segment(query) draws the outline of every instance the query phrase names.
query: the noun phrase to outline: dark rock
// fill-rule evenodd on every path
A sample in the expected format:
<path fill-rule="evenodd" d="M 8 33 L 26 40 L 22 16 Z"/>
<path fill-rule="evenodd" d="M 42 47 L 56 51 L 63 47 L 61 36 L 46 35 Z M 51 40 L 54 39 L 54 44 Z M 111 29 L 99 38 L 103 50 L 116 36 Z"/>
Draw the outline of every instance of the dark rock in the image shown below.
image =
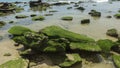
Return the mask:
<path fill-rule="evenodd" d="M 108 30 L 107 30 L 106 34 L 113 37 L 118 37 L 118 33 L 116 29 L 110 29 Z"/>
<path fill-rule="evenodd" d="M 90 15 L 96 17 L 100 17 L 101 16 L 101 12 L 99 12 L 95 10 L 91 10 L 89 13 Z"/>
<path fill-rule="evenodd" d="M 19 46 L 20 44 L 19 43 L 15 43 L 14 46 Z"/>
<path fill-rule="evenodd" d="M 60 19 L 64 20 L 71 21 L 73 20 L 73 17 L 69 16 L 65 16 Z"/>
<path fill-rule="evenodd" d="M 32 14 L 29 16 L 33 17 L 38 16 L 36 14 Z"/>
<path fill-rule="evenodd" d="M 27 18 L 29 16 L 23 15 L 18 15 L 14 17 L 18 19 L 24 18 Z"/>
<path fill-rule="evenodd" d="M 82 10 L 82 11 L 86 9 L 83 7 L 79 7 L 75 9 Z"/>
<path fill-rule="evenodd" d="M 118 19 L 120 19 L 120 14 L 115 14 L 114 17 Z"/>
<path fill-rule="evenodd" d="M 6 23 L 4 21 L 0 21 L 0 27 L 4 26 Z"/>
<path fill-rule="evenodd" d="M 106 16 L 106 18 L 112 18 L 112 16 Z"/>
<path fill-rule="evenodd" d="M 90 19 L 83 19 L 82 21 L 81 19 L 81 24 L 83 24 L 90 23 Z"/>

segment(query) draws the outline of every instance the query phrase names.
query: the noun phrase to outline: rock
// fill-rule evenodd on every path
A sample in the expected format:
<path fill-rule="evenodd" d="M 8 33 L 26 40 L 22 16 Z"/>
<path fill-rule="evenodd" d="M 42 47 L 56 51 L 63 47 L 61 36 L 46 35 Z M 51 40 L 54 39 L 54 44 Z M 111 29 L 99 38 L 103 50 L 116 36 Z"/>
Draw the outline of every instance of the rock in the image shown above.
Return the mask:
<path fill-rule="evenodd" d="M 14 21 L 9 21 L 10 24 L 14 23 Z"/>
<path fill-rule="evenodd" d="M 69 21 L 73 20 L 73 17 L 69 16 L 65 16 L 60 19 L 64 20 Z"/>
<path fill-rule="evenodd" d="M 0 21 L 0 27 L 4 26 L 6 23 L 4 21 Z"/>
<path fill-rule="evenodd" d="M 1 65 L 0 64 L 0 68 L 28 68 L 28 61 L 24 59 L 20 58 L 12 60 L 11 60 Z M 14 64 L 14 65 L 13 66 L 13 64 Z"/>
<path fill-rule="evenodd" d="M 115 14 L 114 17 L 118 19 L 120 19 L 120 14 Z"/>
<path fill-rule="evenodd" d="M 48 12 L 59 12 L 56 10 L 51 10 Z"/>
<path fill-rule="evenodd" d="M 83 19 L 82 21 L 81 19 L 81 24 L 83 24 L 90 23 L 90 19 Z"/>
<path fill-rule="evenodd" d="M 72 7 L 67 7 L 67 9 L 72 9 Z"/>
<path fill-rule="evenodd" d="M 97 43 L 100 47 L 102 50 L 103 51 L 101 52 L 108 53 L 112 50 L 110 49 L 116 44 L 112 41 L 107 39 L 103 40 L 98 40 Z"/>
<path fill-rule="evenodd" d="M 67 68 L 71 67 L 71 66 L 76 64 L 77 63 L 81 63 L 82 61 L 81 56 L 80 58 L 79 54 L 74 53 L 72 54 L 66 54 L 67 58 L 63 61 L 65 62 L 59 64 L 59 66 L 63 68 Z"/>
<path fill-rule="evenodd" d="M 29 16 L 33 17 L 38 16 L 36 14 L 32 14 Z"/>
<path fill-rule="evenodd" d="M 47 27 L 43 29 L 42 30 L 41 32 L 52 38 L 65 38 L 72 42 L 94 42 L 94 40 L 93 39 L 88 37 L 84 35 L 79 34 L 72 32 L 69 31 L 62 28 L 58 26 L 51 26 Z"/>
<path fill-rule="evenodd" d="M 82 11 L 86 9 L 83 7 L 77 7 L 79 8 L 75 8 Z"/>
<path fill-rule="evenodd" d="M 120 54 L 120 44 L 117 44 L 113 46 L 112 45 L 111 50 Z"/>
<path fill-rule="evenodd" d="M 95 10 L 91 10 L 89 13 L 90 15 L 96 17 L 100 17 L 101 15 L 101 13 Z"/>
<path fill-rule="evenodd" d="M 22 35 L 26 32 L 31 32 L 31 30 L 25 27 L 19 26 L 14 26 L 10 29 L 9 30 L 8 32 L 14 35 Z"/>
<path fill-rule="evenodd" d="M 11 56 L 11 54 L 9 53 L 5 53 L 4 56 Z"/>
<path fill-rule="evenodd" d="M 20 44 L 19 43 L 15 43 L 14 46 L 19 46 Z"/>
<path fill-rule="evenodd" d="M 52 16 L 54 14 L 45 14 L 45 16 Z"/>
<path fill-rule="evenodd" d="M 24 10 L 25 9 L 19 6 L 18 8 L 16 5 L 15 10 L 15 12 L 18 13 Z"/>
<path fill-rule="evenodd" d="M 56 3 L 51 4 L 54 5 L 58 5 L 56 6 L 63 5 L 68 5 L 70 3 L 64 2 L 58 2 Z"/>
<path fill-rule="evenodd" d="M 112 18 L 112 16 L 106 16 L 106 18 Z"/>
<path fill-rule="evenodd" d="M 27 18 L 29 16 L 23 15 L 18 15 L 14 17 L 18 19 L 24 18 Z"/>
<path fill-rule="evenodd" d="M 45 17 L 41 16 L 36 16 L 31 19 L 34 21 L 41 21 L 45 20 Z"/>
<path fill-rule="evenodd" d="M 113 61 L 117 68 L 120 68 L 120 55 L 114 55 L 112 56 L 113 60 Z"/>
<path fill-rule="evenodd" d="M 76 42 L 72 42 L 71 44 L 70 42 L 70 49 L 73 51 L 78 51 L 76 50 L 81 51 L 94 52 L 101 52 L 101 48 L 95 43 L 81 43 L 77 42 L 76 44 Z"/>
<path fill-rule="evenodd" d="M 106 34 L 113 37 L 118 37 L 118 33 L 116 29 L 112 28 L 114 29 L 111 29 L 107 30 Z"/>

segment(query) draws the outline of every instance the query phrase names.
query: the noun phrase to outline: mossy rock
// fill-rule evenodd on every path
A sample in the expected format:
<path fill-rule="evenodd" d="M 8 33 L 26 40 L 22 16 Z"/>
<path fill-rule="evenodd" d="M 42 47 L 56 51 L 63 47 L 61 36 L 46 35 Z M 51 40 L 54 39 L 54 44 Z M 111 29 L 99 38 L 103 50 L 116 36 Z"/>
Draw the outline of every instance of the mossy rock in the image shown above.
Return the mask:
<path fill-rule="evenodd" d="M 70 42 L 70 49 L 74 51 L 75 50 L 81 51 L 94 52 L 101 52 L 101 48 L 97 45 L 95 44 L 97 43 L 81 43 L 77 42 L 79 43 L 72 42 L 71 44 Z"/>
<path fill-rule="evenodd" d="M 14 17 L 18 19 L 24 18 L 27 18 L 29 16 L 23 15 L 18 15 Z"/>
<path fill-rule="evenodd" d="M 15 22 L 13 21 L 9 21 L 10 22 L 7 22 L 11 24 Z"/>
<path fill-rule="evenodd" d="M 72 42 L 94 42 L 94 40 L 93 39 L 88 37 L 84 35 L 78 34 L 64 29 L 58 26 L 51 26 L 47 27 L 41 30 L 41 32 L 48 36 L 52 38 L 65 38 Z"/>
<path fill-rule="evenodd" d="M 36 14 L 32 14 L 29 16 L 33 17 L 38 16 Z"/>
<path fill-rule="evenodd" d="M 114 29 L 111 29 L 107 30 L 106 34 L 113 37 L 118 37 L 118 33 L 116 29 L 112 28 Z"/>
<path fill-rule="evenodd" d="M 99 12 L 95 10 L 91 10 L 89 13 L 91 16 L 96 17 L 100 17 L 101 16 L 101 12 Z"/>
<path fill-rule="evenodd" d="M 31 32 L 31 30 L 25 27 L 19 26 L 12 26 L 14 27 L 10 28 L 8 32 L 14 35 L 22 35 L 26 32 Z"/>
<path fill-rule="evenodd" d="M 26 59 L 18 58 L 20 59 L 11 60 L 1 65 L 0 64 L 0 68 L 28 68 L 28 61 L 24 60 Z"/>
<path fill-rule="evenodd" d="M 97 43 L 100 47 L 102 50 L 102 52 L 109 53 L 111 51 L 111 47 L 115 45 L 116 44 L 112 41 L 107 39 L 103 40 L 98 40 Z"/>
<path fill-rule="evenodd" d="M 120 68 L 120 55 L 113 55 L 112 57 L 115 65 L 116 65 L 117 68 Z"/>
<path fill-rule="evenodd" d="M 68 68 L 76 64 L 77 63 L 81 63 L 82 61 L 81 56 L 80 58 L 79 54 L 74 53 L 72 54 L 66 54 L 67 58 L 63 61 L 65 62 L 59 64 L 60 67 L 64 68 Z"/>
<path fill-rule="evenodd" d="M 118 19 L 120 19 L 120 14 L 115 14 L 114 17 Z"/>
<path fill-rule="evenodd" d="M 21 7 L 17 7 L 16 5 L 15 9 L 16 13 L 18 13 L 24 10 L 25 9 Z"/>
<path fill-rule="evenodd" d="M 43 16 L 36 16 L 31 19 L 34 21 L 41 21 L 45 20 L 45 17 Z"/>
<path fill-rule="evenodd" d="M 64 20 L 69 21 L 73 20 L 73 17 L 69 16 L 65 16 L 60 19 Z"/>
<path fill-rule="evenodd" d="M 86 9 L 83 7 L 77 7 L 79 8 L 75 8 L 82 11 Z"/>
<path fill-rule="evenodd" d="M 4 21 L 0 21 L 0 27 L 4 26 L 6 23 Z"/>
<path fill-rule="evenodd" d="M 81 19 L 81 24 L 85 24 L 90 23 L 90 19 L 83 19 L 82 21 Z"/>

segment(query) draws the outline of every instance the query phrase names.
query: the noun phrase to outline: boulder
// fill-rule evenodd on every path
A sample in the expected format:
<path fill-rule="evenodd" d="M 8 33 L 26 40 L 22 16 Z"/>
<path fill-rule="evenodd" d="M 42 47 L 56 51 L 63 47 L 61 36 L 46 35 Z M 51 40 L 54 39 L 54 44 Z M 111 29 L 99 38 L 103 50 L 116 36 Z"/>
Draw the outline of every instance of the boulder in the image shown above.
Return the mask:
<path fill-rule="evenodd" d="M 64 62 L 60 63 L 59 66 L 63 68 L 69 68 L 77 63 L 81 63 L 82 61 L 81 56 L 80 58 L 79 54 L 75 53 L 71 54 L 66 54 L 66 60 L 65 58 Z"/>
<path fill-rule="evenodd" d="M 43 21 L 45 18 L 46 17 L 40 16 L 36 16 L 31 19 L 34 21 Z"/>
<path fill-rule="evenodd" d="M 22 35 L 26 32 L 31 32 L 31 30 L 25 27 L 19 26 L 14 26 L 10 29 L 9 30 L 8 32 L 14 35 Z"/>
<path fill-rule="evenodd" d="M 81 19 L 81 24 L 85 24 L 90 23 L 90 19 L 83 19 L 82 21 Z"/>
<path fill-rule="evenodd" d="M 72 42 L 94 42 L 94 40 L 93 39 L 88 37 L 84 35 L 78 34 L 64 29 L 58 26 L 49 26 L 41 30 L 41 32 L 48 36 L 52 38 L 65 38 Z"/>
<path fill-rule="evenodd" d="M 29 16 L 33 17 L 38 16 L 36 14 L 32 14 Z"/>
<path fill-rule="evenodd" d="M 27 18 L 29 16 L 23 15 L 18 15 L 14 17 L 18 19 L 24 18 Z"/>
<path fill-rule="evenodd" d="M 77 7 L 79 8 L 75 8 L 82 11 L 86 9 L 83 7 Z"/>
<path fill-rule="evenodd" d="M 61 18 L 62 20 L 71 21 L 73 20 L 73 17 L 69 16 L 65 16 Z"/>
<path fill-rule="evenodd" d="M 112 50 L 110 49 L 116 44 L 112 41 L 107 39 L 103 40 L 98 40 L 97 43 L 100 47 L 102 50 L 103 51 L 101 52 L 108 53 Z"/>
<path fill-rule="evenodd" d="M 95 10 L 91 10 L 89 13 L 90 15 L 96 17 L 100 17 L 101 16 L 101 12 L 99 12 Z"/>
<path fill-rule="evenodd" d="M 120 68 L 120 55 L 114 55 L 112 56 L 113 60 L 113 61 L 117 68 Z"/>
<path fill-rule="evenodd" d="M 111 29 L 107 30 L 106 34 L 113 37 L 118 37 L 118 33 L 116 29 L 112 28 L 114 29 Z"/>
<path fill-rule="evenodd" d="M 24 59 L 20 58 L 12 60 L 11 60 L 1 65 L 0 64 L 0 68 L 28 68 L 28 61 Z"/>
<path fill-rule="evenodd" d="M 77 42 L 76 44 L 76 42 L 72 42 L 71 44 L 70 42 L 70 49 L 73 51 L 80 51 L 93 52 L 101 52 L 101 48 L 95 43 L 81 43 Z"/>

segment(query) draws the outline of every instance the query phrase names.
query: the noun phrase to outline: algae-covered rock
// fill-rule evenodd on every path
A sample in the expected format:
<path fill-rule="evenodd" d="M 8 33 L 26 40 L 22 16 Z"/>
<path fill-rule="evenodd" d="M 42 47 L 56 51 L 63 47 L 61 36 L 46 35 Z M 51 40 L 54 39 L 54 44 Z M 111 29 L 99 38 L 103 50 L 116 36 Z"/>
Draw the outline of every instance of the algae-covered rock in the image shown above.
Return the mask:
<path fill-rule="evenodd" d="M 40 16 L 36 16 L 31 19 L 34 21 L 43 21 L 45 18 L 46 17 Z"/>
<path fill-rule="evenodd" d="M 4 26 L 6 23 L 4 21 L 0 21 L 0 27 Z"/>
<path fill-rule="evenodd" d="M 73 20 L 73 17 L 69 16 L 65 16 L 60 19 L 65 20 L 69 21 Z"/>
<path fill-rule="evenodd" d="M 27 18 L 29 16 L 23 15 L 18 15 L 14 17 L 18 19 L 24 18 Z"/>
<path fill-rule="evenodd" d="M 111 29 L 107 30 L 106 34 L 113 37 L 118 37 L 118 33 L 116 29 L 112 28 L 114 29 Z"/>
<path fill-rule="evenodd" d="M 114 17 L 120 19 L 120 14 L 115 14 Z"/>
<path fill-rule="evenodd" d="M 77 64 L 75 63 L 79 63 L 83 61 L 82 60 L 80 56 L 79 55 L 79 54 L 74 53 L 72 54 L 66 54 L 67 58 L 63 61 L 65 62 L 59 64 L 59 66 L 64 67 L 62 68 L 67 68 L 72 67 L 70 66 Z"/>
<path fill-rule="evenodd" d="M 95 10 L 91 10 L 89 13 L 90 15 L 96 17 L 100 17 L 101 16 L 101 12 L 99 12 Z"/>
<path fill-rule="evenodd" d="M 31 32 L 31 30 L 25 27 L 19 26 L 14 26 L 10 29 L 9 30 L 8 32 L 14 35 L 21 35 L 25 33 L 26 32 Z"/>
<path fill-rule="evenodd" d="M 81 24 L 83 24 L 90 23 L 90 19 L 83 19 L 82 21 L 81 19 Z"/>
<path fill-rule="evenodd" d="M 99 45 L 103 52 L 108 53 L 110 52 L 112 45 L 113 47 L 115 43 L 113 41 L 106 39 L 104 40 L 98 40 L 97 43 Z"/>
<path fill-rule="evenodd" d="M 26 59 L 18 58 L 20 59 L 11 60 L 1 65 L 0 64 L 0 68 L 28 68 L 28 61 L 24 60 Z"/>
<path fill-rule="evenodd" d="M 41 30 L 41 32 L 42 32 L 48 36 L 52 38 L 65 38 L 69 40 L 69 41 L 76 42 L 94 42 L 94 40 L 93 39 L 88 37 L 84 35 L 79 34 L 71 32 L 62 28 L 58 26 L 51 26 L 47 27 Z"/>
<path fill-rule="evenodd" d="M 77 7 L 79 8 L 75 8 L 82 11 L 86 9 L 83 7 Z"/>
<path fill-rule="evenodd" d="M 73 50 L 85 51 L 94 52 L 100 52 L 101 50 L 101 48 L 97 45 L 94 43 L 81 43 L 77 42 L 79 43 L 72 42 L 70 45 L 70 49 Z"/>
<path fill-rule="evenodd" d="M 120 68 L 120 55 L 114 55 L 112 56 L 113 60 L 113 61 L 117 68 Z"/>

